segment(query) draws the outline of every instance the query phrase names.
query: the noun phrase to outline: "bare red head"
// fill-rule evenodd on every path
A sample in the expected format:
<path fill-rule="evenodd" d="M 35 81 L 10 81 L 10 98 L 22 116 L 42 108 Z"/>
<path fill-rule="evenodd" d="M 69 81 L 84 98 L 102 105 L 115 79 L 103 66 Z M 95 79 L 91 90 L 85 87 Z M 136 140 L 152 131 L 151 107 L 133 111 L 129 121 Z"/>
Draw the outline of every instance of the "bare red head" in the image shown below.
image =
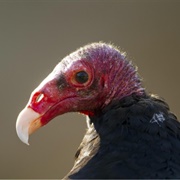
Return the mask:
<path fill-rule="evenodd" d="M 143 89 L 135 68 L 130 61 L 126 60 L 125 56 L 117 49 L 114 46 L 103 43 L 94 43 L 79 49 L 62 60 L 49 75 L 33 92 L 27 105 L 18 117 L 16 126 L 18 135 L 23 142 L 28 143 L 28 135 L 51 120 L 58 115 L 68 112 L 80 112 L 89 115 L 93 115 L 99 112 L 113 100 L 120 99 L 133 93 L 139 94 L 143 93 Z"/>

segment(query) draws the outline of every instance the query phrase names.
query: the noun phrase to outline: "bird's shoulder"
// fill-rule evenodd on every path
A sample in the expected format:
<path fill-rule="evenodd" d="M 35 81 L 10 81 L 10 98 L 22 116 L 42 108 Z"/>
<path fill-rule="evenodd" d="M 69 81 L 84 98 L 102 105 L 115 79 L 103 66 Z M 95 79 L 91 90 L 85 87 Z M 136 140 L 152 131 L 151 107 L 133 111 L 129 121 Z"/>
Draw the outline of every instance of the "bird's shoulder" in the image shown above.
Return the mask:
<path fill-rule="evenodd" d="M 100 126 L 100 124 L 106 125 L 112 127 L 108 130 L 115 128 L 117 129 L 117 126 L 137 129 L 139 133 L 140 132 L 146 132 L 150 134 L 156 134 L 162 137 L 167 136 L 165 135 L 170 135 L 174 136 L 178 138 L 180 137 L 180 123 L 174 113 L 171 112 L 169 107 L 167 103 L 161 98 L 157 96 L 153 95 L 149 95 L 139 96 L 132 94 L 132 95 L 125 98 L 119 101 L 112 103 L 109 107 L 108 105 L 104 111 L 103 117 L 102 115 L 99 119 L 99 123 L 97 123 L 97 126 Z"/>
<path fill-rule="evenodd" d="M 76 154 L 76 161 L 74 167 L 70 173 L 70 177 L 81 177 L 118 178 L 161 178 L 165 177 L 169 178 L 174 177 L 179 177 L 179 173 L 180 167 L 179 163 L 180 159 L 180 124 L 174 114 L 170 110 L 166 102 L 160 98 L 152 95 L 145 95 L 144 97 L 140 97 L 133 95 L 113 103 L 106 107 L 101 114 L 95 117 L 90 117 L 90 125 Z"/>
<path fill-rule="evenodd" d="M 159 178 L 168 177 L 166 178 L 178 177 L 180 176 L 179 172 L 180 168 L 179 162 L 180 158 L 180 124 L 176 116 L 171 112 L 169 107 L 167 103 L 161 98 L 157 96 L 153 95 L 145 95 L 144 97 L 140 97 L 132 95 L 122 100 L 118 103 L 114 103 L 111 107 L 107 107 L 106 112 L 104 116 L 102 121 L 106 121 L 106 125 L 111 128 L 106 129 L 113 129 L 110 132 L 112 138 L 108 146 L 114 149 L 110 151 L 115 153 L 116 151 L 120 158 L 122 153 L 125 158 L 122 162 L 117 165 L 116 163 L 112 162 L 112 167 L 119 169 L 124 168 L 125 175 L 127 174 L 126 170 L 130 172 L 132 171 L 133 177 L 138 177 L 138 173 L 140 173 L 141 177 L 152 178 Z M 113 146 L 116 142 L 117 146 Z M 121 172 L 122 177 L 124 172 Z M 126 167 L 125 164 L 129 164 Z M 156 172 L 154 174 L 151 172 Z M 131 178 L 130 176 L 127 178 Z"/>

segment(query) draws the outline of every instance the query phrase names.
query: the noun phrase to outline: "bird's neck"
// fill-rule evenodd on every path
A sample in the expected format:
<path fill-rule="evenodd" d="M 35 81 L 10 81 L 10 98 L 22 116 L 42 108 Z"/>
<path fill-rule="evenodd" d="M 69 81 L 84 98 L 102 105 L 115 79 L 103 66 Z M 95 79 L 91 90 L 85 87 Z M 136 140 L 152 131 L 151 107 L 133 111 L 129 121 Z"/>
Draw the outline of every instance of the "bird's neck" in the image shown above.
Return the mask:
<path fill-rule="evenodd" d="M 136 69 L 137 68 L 133 66 L 130 61 L 123 59 L 125 60 L 119 61 L 119 62 L 111 71 L 109 77 L 108 76 L 107 86 L 109 90 L 107 91 L 103 107 L 107 106 L 108 104 L 115 100 L 120 100 L 131 95 L 131 94 L 142 95 L 143 95 L 145 91 L 141 84 L 141 81 Z"/>
<path fill-rule="evenodd" d="M 126 117 L 128 110 L 129 109 L 134 105 L 138 103 L 140 99 L 145 97 L 146 95 L 146 94 L 143 96 L 139 96 L 135 94 L 133 94 L 120 100 L 116 100 L 107 105 L 100 113 L 89 117 L 89 122 L 90 126 L 92 124 L 96 131 L 96 133 L 98 133 L 100 137 L 100 139 L 106 139 L 107 141 L 108 142 L 112 140 L 112 139 L 107 140 L 106 137 L 111 138 L 107 136 L 109 135 L 107 134 L 119 134 L 115 132 L 119 132 L 124 126 L 125 121 L 127 120 Z M 113 139 L 115 137 L 114 135 Z"/>

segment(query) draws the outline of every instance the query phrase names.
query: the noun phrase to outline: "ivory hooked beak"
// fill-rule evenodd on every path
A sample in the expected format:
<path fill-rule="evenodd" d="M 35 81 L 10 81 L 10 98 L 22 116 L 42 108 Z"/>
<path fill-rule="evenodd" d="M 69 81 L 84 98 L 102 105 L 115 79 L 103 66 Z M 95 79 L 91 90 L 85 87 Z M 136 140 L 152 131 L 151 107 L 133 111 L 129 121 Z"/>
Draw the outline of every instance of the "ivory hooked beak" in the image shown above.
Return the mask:
<path fill-rule="evenodd" d="M 41 119 L 41 115 L 40 114 L 36 112 L 32 109 L 28 107 L 25 107 L 20 113 L 18 116 L 16 123 L 16 128 L 17 134 L 21 141 L 28 145 L 29 145 L 28 141 L 29 137 L 29 135 L 38 129 L 42 126 L 40 119 Z"/>

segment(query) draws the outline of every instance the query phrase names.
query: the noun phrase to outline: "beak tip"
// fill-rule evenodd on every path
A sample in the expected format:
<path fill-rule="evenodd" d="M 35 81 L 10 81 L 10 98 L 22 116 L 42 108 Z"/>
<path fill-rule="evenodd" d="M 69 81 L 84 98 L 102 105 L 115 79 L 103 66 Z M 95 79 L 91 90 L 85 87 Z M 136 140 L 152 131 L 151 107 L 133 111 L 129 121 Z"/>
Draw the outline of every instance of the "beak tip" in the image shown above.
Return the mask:
<path fill-rule="evenodd" d="M 27 132 L 29 131 L 25 130 L 28 128 L 23 129 L 23 127 L 19 125 L 19 121 L 17 121 L 16 126 L 16 131 L 19 138 L 22 142 L 28 145 L 30 144 L 28 142 L 29 136 Z"/>
<path fill-rule="evenodd" d="M 27 107 L 23 109 L 18 116 L 16 123 L 16 131 L 19 138 L 22 142 L 28 145 L 29 145 L 29 141 L 28 143 L 29 137 L 29 130 L 31 126 L 31 122 L 35 119 L 37 119 L 39 116 L 39 114 L 35 112 L 30 108 L 27 108 Z"/>

